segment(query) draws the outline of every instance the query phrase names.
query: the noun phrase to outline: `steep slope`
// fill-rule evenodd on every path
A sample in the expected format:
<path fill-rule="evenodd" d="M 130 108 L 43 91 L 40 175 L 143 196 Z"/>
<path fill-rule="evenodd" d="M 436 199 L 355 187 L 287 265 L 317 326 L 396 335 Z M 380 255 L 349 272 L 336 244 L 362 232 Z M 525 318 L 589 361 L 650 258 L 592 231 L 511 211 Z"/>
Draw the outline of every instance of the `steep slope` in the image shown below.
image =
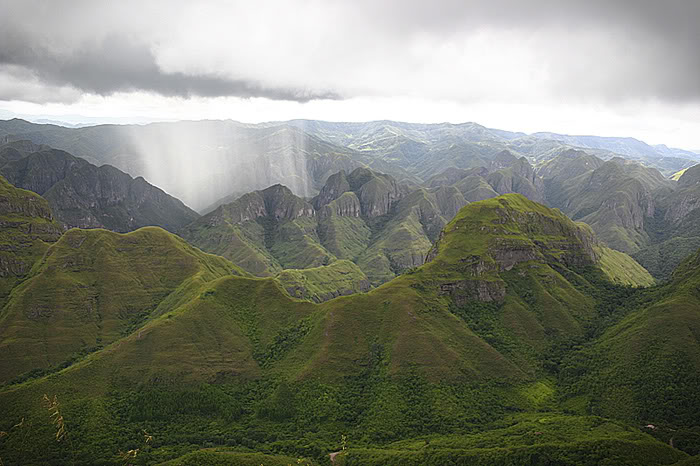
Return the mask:
<path fill-rule="evenodd" d="M 146 320 L 170 307 L 199 284 L 233 273 L 244 274 L 225 259 L 205 254 L 187 245 L 183 240 L 154 226 L 122 235 L 103 230 L 70 230 L 48 249 L 40 263 L 33 269 L 31 277 L 16 287 L 0 315 L 0 350 L 4 355 L 0 364 L 0 381 L 4 382 L 32 371 L 48 370 L 68 363 L 78 357 L 108 345 L 138 329 Z"/>
<path fill-rule="evenodd" d="M 109 165 L 98 167 L 62 151 L 44 148 L 38 151 L 26 152 L 20 157 L 8 161 L 0 169 L 0 173 L 16 186 L 36 192 L 46 198 L 58 220 L 67 227 L 94 228 L 105 228 L 119 232 L 128 232 L 144 226 L 160 226 L 168 230 L 173 231 L 193 221 L 199 216 L 181 202 L 140 178 L 133 179 L 128 175 Z"/>
<path fill-rule="evenodd" d="M 299 269 L 329 265 L 337 260 L 348 260 L 357 264 L 367 277 L 352 274 L 360 280 L 349 288 L 344 284 L 338 284 L 344 289 L 365 289 L 365 277 L 375 286 L 387 281 L 403 271 L 422 264 L 427 253 L 442 227 L 467 202 L 455 187 L 410 190 L 390 176 L 364 168 L 358 168 L 350 173 L 342 171 L 330 176 L 318 195 L 308 203 L 280 185 L 246 195 L 207 214 L 180 231 L 182 237 L 206 251 L 222 255 L 253 274 L 260 276 L 274 276 L 284 269 Z"/>
<path fill-rule="evenodd" d="M 569 367 L 564 378 L 569 387 L 569 395 L 583 405 L 588 404 L 594 413 L 674 428 L 677 442 L 681 440 L 681 428 L 697 428 L 697 420 L 700 415 L 700 346 L 697 339 L 700 334 L 700 298 L 698 291 L 700 284 L 700 251 L 683 262 L 674 273 L 671 282 L 663 287 L 639 293 L 619 308 L 616 323 L 605 331 L 591 345 L 572 355 L 566 363 Z M 700 438 L 696 435 L 695 448 L 700 447 Z"/>
<path fill-rule="evenodd" d="M 37 260 L 41 258 L 51 244 L 59 238 L 62 232 L 60 225 L 55 221 L 47 202 L 37 194 L 13 186 L 0 175 L 0 306 L 4 306 L 12 288 L 27 276 Z"/>

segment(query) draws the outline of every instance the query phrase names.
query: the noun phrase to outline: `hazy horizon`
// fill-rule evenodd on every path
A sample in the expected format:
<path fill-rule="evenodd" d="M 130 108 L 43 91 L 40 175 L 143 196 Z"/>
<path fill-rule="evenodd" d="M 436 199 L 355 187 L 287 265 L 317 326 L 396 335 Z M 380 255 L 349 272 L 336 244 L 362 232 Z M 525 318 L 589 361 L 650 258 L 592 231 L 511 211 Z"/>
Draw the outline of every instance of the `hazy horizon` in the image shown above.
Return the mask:
<path fill-rule="evenodd" d="M 86 1 L 56 2 L 0 0 L 0 114 L 35 115 L 60 120 L 71 114 L 94 122 L 139 123 L 166 120 L 231 119 L 248 123 L 302 119 L 341 121 L 475 122 L 487 127 L 527 133 L 539 132 L 636 138 L 648 143 L 700 150 L 700 57 L 699 2 L 691 0 L 653 1 L 475 1 L 353 1 L 247 2 Z"/>
<path fill-rule="evenodd" d="M 62 115 L 35 115 L 9 114 L 3 111 L 0 115 L 0 120 L 20 119 L 38 124 L 52 124 L 69 128 L 75 128 L 105 125 L 119 125 L 123 126 L 132 125 L 144 126 L 154 124 L 165 123 L 213 121 L 230 121 L 244 125 L 259 125 L 297 121 L 316 121 L 332 123 L 366 123 L 388 121 L 404 124 L 417 124 L 436 125 L 447 124 L 456 125 L 475 124 L 490 129 L 522 134 L 528 136 L 540 133 L 555 133 L 563 136 L 580 137 L 629 138 L 636 139 L 651 146 L 663 145 L 670 148 L 700 153 L 700 147 L 681 147 L 663 142 L 653 142 L 627 135 L 617 134 L 606 135 L 589 133 L 582 134 L 562 133 L 555 131 L 546 130 L 527 132 L 516 129 L 496 127 L 484 125 L 477 121 L 446 121 L 432 122 L 384 119 L 360 120 L 338 120 L 299 118 L 294 118 L 283 120 L 246 121 L 230 118 L 172 119 L 161 119 L 131 118 L 118 119 L 110 118 L 84 118 L 80 115 L 72 115 L 68 116 Z"/>

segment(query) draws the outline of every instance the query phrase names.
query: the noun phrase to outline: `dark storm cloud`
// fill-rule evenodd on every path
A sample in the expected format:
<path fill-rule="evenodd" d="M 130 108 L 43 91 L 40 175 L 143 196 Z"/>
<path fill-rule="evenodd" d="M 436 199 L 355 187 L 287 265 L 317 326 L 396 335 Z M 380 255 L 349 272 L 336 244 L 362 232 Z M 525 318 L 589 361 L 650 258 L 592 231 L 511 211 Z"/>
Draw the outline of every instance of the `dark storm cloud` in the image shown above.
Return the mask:
<path fill-rule="evenodd" d="M 94 41 L 83 42 L 69 50 L 52 50 L 50 40 L 44 34 L 45 29 L 41 27 L 28 27 L 31 23 L 16 20 L 21 16 L 13 17 L 7 3 L 3 2 L 2 13 L 7 13 L 0 22 L 0 66 L 11 67 L 15 75 L 23 70 L 40 81 L 56 88 L 67 86 L 98 95 L 109 95 L 116 92 L 141 91 L 154 92 L 164 96 L 201 97 L 235 96 L 244 98 L 255 97 L 303 102 L 315 99 L 338 99 L 337 95 L 331 92 L 287 87 L 267 87 L 252 79 L 233 79 L 227 76 L 187 74 L 180 72 L 166 72 L 161 69 L 149 44 L 139 42 L 127 36 L 114 33 Z"/>
<path fill-rule="evenodd" d="M 431 70 L 420 70 L 431 79 L 412 81 L 422 63 L 415 63 L 407 44 L 423 40 L 431 44 L 459 44 L 482 30 L 520 37 L 533 49 L 532 70 L 546 70 L 546 78 L 534 83 L 540 91 L 558 98 L 579 98 L 595 100 L 652 99 L 673 102 L 700 101 L 700 0 L 486 0 L 482 1 L 456 0 L 371 0 L 275 2 L 268 17 L 252 32 L 274 36 L 278 29 L 312 14 L 318 23 L 279 39 L 292 45 L 299 41 L 298 53 L 308 68 L 301 68 L 294 54 L 279 55 L 266 41 L 249 43 L 239 36 L 233 44 L 224 38 L 216 45 L 233 58 L 250 46 L 261 62 L 274 62 L 279 72 L 271 73 L 269 67 L 248 66 L 235 70 L 197 72 L 197 53 L 182 57 L 188 66 L 165 71 L 161 66 L 158 44 L 149 33 L 164 30 L 157 39 L 166 42 L 175 34 L 186 44 L 190 37 L 206 35 L 209 24 L 206 17 L 175 30 L 167 30 L 169 20 L 184 2 L 142 2 L 157 7 L 149 9 L 136 2 L 35 2 L 0 0 L 0 65 L 22 68 L 45 84 L 104 95 L 122 91 L 146 91 L 168 96 L 237 96 L 299 101 L 367 95 L 391 95 L 397 85 L 415 94 L 431 97 L 444 86 L 439 76 L 430 76 Z M 246 25 L 237 21 L 244 11 L 270 6 L 271 2 L 211 2 L 209 14 L 217 16 L 217 9 L 229 10 L 232 30 Z M 308 37 L 321 31 L 316 50 L 308 50 Z M 105 9 L 115 10 L 115 5 L 124 5 L 120 14 L 102 14 Z M 529 70 L 513 69 L 513 79 L 528 75 Z M 463 90 L 468 94 L 470 76 L 465 72 Z M 333 72 L 333 68 L 344 67 L 355 74 Z M 362 83 L 364 67 L 374 72 Z M 459 99 L 458 91 L 450 89 L 448 97 Z M 138 29 L 132 23 L 140 21 L 149 27 Z M 397 83 L 395 70 L 401 70 L 401 83 Z M 492 86 L 507 86 L 497 78 Z M 325 83 L 301 86 L 298 82 Z M 488 76 L 489 68 L 480 72 Z"/>

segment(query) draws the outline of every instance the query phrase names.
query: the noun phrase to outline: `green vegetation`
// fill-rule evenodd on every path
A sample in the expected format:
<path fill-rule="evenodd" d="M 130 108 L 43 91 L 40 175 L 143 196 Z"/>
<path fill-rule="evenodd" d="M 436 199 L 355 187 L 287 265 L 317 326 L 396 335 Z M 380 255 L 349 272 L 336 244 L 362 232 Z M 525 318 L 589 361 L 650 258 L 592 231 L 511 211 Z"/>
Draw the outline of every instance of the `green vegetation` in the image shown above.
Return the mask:
<path fill-rule="evenodd" d="M 643 267 L 631 257 L 621 252 L 603 246 L 596 248 L 596 252 L 599 256 L 599 264 L 602 270 L 611 282 L 622 285 L 647 287 L 653 285 L 655 281 L 651 274 Z"/>
<path fill-rule="evenodd" d="M 174 460 L 163 463 L 163 466 L 256 466 L 264 465 L 267 466 L 285 466 L 301 464 L 312 464 L 308 461 L 299 463 L 299 458 L 294 458 L 287 456 L 273 455 L 269 455 L 257 453 L 250 453 L 222 450 L 215 450 L 211 449 L 192 452 Z"/>
<path fill-rule="evenodd" d="M 0 350 L 4 353 L 0 381 L 5 382 L 30 371 L 59 369 L 81 357 L 133 333 L 153 317 L 163 314 L 186 299 L 204 283 L 233 273 L 246 275 L 223 258 L 206 254 L 191 247 L 181 239 L 157 227 L 147 227 L 128 234 L 119 234 L 103 230 L 70 230 L 48 249 L 41 261 L 33 269 L 31 277 L 15 288 L 10 299 L 0 314 Z"/>
<path fill-rule="evenodd" d="M 341 297 L 319 304 L 291 298 L 276 278 L 250 278 L 223 258 L 207 255 L 158 228 L 146 228 L 124 236 L 100 230 L 71 230 L 52 246 L 28 279 L 14 290 L 0 320 L 3 354 L 17 355 L 1 365 L 4 381 L 38 366 L 60 350 L 68 364 L 37 377 L 11 381 L 0 389 L 0 430 L 10 434 L 0 440 L 0 455 L 6 463 L 112 464 L 122 462 L 120 453 L 139 450 L 131 463 L 216 464 L 276 463 L 304 458 L 316 464 L 329 464 L 328 453 L 342 451 L 335 464 L 640 464 L 674 464 L 696 451 L 697 387 L 697 294 L 700 254 L 681 266 L 668 286 L 635 289 L 618 283 L 640 279 L 639 270 L 626 259 L 612 269 L 589 227 L 515 193 L 463 206 L 429 252 L 427 262 L 366 293 Z M 369 222 L 372 233 L 400 224 L 418 229 L 415 220 L 430 207 L 431 191 L 420 191 L 402 198 L 393 209 Z M 17 333 L 27 325 L 45 325 L 43 346 L 19 354 L 2 325 Z M 45 394 L 60 401 L 68 442 L 55 442 L 55 426 L 40 401 Z M 41 308 L 48 305 L 50 325 L 28 321 L 22 310 Z M 96 342 L 99 335 L 103 345 L 70 360 L 74 342 Z M 322 289 L 312 270 L 287 274 Z M 280 229 L 259 223 L 266 246 Z M 663 435 L 672 430 L 680 434 L 675 450 Z M 84 310 L 92 295 L 101 320 Z M 657 434 L 639 429 L 648 421 L 661 425 Z M 24 417 L 32 443 L 15 426 Z M 352 263 L 339 260 L 323 267 L 345 267 L 357 271 Z"/>
<path fill-rule="evenodd" d="M 700 236 L 694 237 L 676 237 L 647 247 L 639 251 L 633 255 L 634 259 L 640 263 L 654 277 L 661 281 L 666 281 L 670 279 L 673 272 L 683 260 L 696 252 L 700 247 Z"/>
<path fill-rule="evenodd" d="M 11 290 L 24 279 L 30 272 L 34 263 L 41 258 L 50 245 L 58 239 L 62 231 L 58 223 L 54 221 L 51 211 L 46 201 L 35 193 L 14 187 L 0 175 L 0 307 L 4 305 L 9 296 Z"/>
<path fill-rule="evenodd" d="M 351 286 L 341 283 L 344 288 L 338 291 L 366 289 L 365 278 L 374 286 L 381 285 L 406 270 L 423 264 L 426 255 L 447 221 L 466 202 L 457 189 L 414 190 L 410 194 L 391 177 L 361 167 L 348 174 L 342 171 L 331 176 L 319 195 L 310 204 L 279 185 L 245 195 L 231 203 L 223 205 L 184 228 L 180 233 L 185 239 L 204 250 L 226 257 L 245 270 L 258 276 L 275 276 L 285 269 L 306 269 L 327 266 L 338 260 L 347 260 L 355 263 L 365 275 Z M 325 286 L 308 296 L 312 298 L 329 294 Z M 326 270 L 348 269 L 347 264 Z M 298 272 L 290 272 L 282 277 L 298 276 Z"/>
<path fill-rule="evenodd" d="M 370 289 L 369 281 L 360 268 L 352 262 L 347 260 L 338 260 L 326 266 L 306 269 L 287 269 L 277 275 L 277 279 L 283 287 L 291 296 L 316 302 L 322 302 L 337 297 L 366 291 Z"/>
<path fill-rule="evenodd" d="M 534 464 L 589 465 L 609 464 L 624 465 L 639 465 L 669 464 L 684 457 L 682 453 L 625 424 L 593 416 L 573 416 L 543 412 L 544 413 L 509 416 L 485 426 L 477 432 L 467 434 L 443 436 L 430 436 L 392 443 L 381 449 L 350 449 L 344 456 L 342 465 L 436 465 L 447 464 L 470 465 L 511 465 Z"/>

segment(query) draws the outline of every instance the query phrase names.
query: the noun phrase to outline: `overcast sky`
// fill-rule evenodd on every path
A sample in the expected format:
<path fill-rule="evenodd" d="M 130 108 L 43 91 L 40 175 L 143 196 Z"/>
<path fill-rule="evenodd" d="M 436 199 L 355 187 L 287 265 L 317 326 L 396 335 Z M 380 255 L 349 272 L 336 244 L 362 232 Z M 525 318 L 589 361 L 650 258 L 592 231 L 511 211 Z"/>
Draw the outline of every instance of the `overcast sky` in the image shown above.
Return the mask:
<path fill-rule="evenodd" d="M 62 1 L 0 0 L 0 116 L 41 115 L 67 120 L 89 117 L 101 121 L 142 121 L 170 119 L 230 118 L 250 122 L 304 118 L 344 121 L 387 119 L 421 122 L 470 121 L 501 129 L 627 136 L 689 149 L 700 149 L 700 0 L 526 0 L 471 0 L 225 1 Z"/>

